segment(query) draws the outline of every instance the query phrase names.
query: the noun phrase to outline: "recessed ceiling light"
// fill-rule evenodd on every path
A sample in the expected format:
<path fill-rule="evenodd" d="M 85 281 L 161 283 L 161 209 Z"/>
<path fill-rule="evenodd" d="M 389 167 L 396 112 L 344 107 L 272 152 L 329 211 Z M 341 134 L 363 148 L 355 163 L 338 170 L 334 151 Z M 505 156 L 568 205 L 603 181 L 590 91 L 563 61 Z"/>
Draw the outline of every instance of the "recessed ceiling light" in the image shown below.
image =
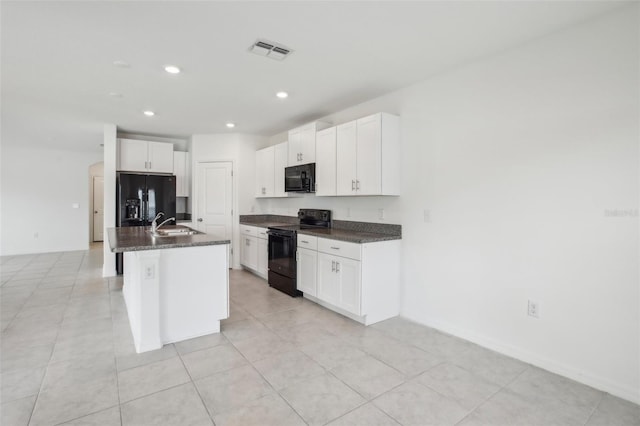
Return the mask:
<path fill-rule="evenodd" d="M 281 91 L 276 93 L 276 96 L 281 99 L 284 99 L 288 97 L 288 93 L 283 91 Z"/>
<path fill-rule="evenodd" d="M 166 65 L 164 68 L 166 72 L 170 73 L 171 74 L 177 74 L 181 72 L 181 70 L 179 67 L 172 65 Z"/>
<path fill-rule="evenodd" d="M 155 115 L 156 114 L 152 111 L 149 110 L 145 111 L 144 110 L 144 115 L 148 116 L 150 117 Z"/>
<path fill-rule="evenodd" d="M 229 128 L 234 128 L 235 126 L 235 124 L 231 122 L 227 122 L 229 123 L 226 123 L 226 127 Z"/>
<path fill-rule="evenodd" d="M 130 68 L 130 64 L 124 61 L 120 60 L 117 60 L 113 62 L 113 65 L 117 67 L 124 68 Z"/>

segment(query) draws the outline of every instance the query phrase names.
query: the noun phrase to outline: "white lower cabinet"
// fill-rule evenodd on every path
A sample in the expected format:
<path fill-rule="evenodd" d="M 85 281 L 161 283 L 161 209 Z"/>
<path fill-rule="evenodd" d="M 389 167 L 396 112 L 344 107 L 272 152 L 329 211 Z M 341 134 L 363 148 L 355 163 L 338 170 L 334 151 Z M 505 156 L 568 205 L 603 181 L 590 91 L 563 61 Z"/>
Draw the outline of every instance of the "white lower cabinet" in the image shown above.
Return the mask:
<path fill-rule="evenodd" d="M 258 236 L 257 241 L 257 273 L 266 279 L 268 272 L 268 240 Z"/>
<path fill-rule="evenodd" d="M 258 250 L 257 237 L 245 235 L 242 235 L 241 250 L 241 264 L 246 267 L 256 270 L 257 269 L 258 255 Z"/>
<path fill-rule="evenodd" d="M 317 251 L 316 292 L 306 291 L 302 287 L 306 287 L 311 281 L 308 276 L 311 272 L 309 266 L 312 262 L 309 249 L 298 248 L 298 258 L 303 260 L 298 266 L 298 287 L 306 297 L 340 313 L 367 325 L 399 315 L 400 240 L 396 240 L 359 244 L 321 238 L 317 238 Z M 301 285 L 301 273 L 306 275 Z M 306 268 L 306 272 L 301 272 Z"/>
<path fill-rule="evenodd" d="M 318 288 L 317 297 L 320 299 L 347 311 L 355 315 L 360 315 L 361 276 L 360 269 L 361 265 L 360 261 L 328 254 L 324 253 L 318 253 Z"/>
<path fill-rule="evenodd" d="M 250 269 L 261 277 L 266 278 L 268 270 L 268 242 L 266 228 L 244 225 L 240 225 L 241 243 L 241 249 L 240 262 L 242 266 Z"/>
<path fill-rule="evenodd" d="M 297 250 L 297 289 L 307 295 L 316 296 L 317 292 L 317 288 L 316 284 L 317 280 L 317 274 L 318 252 L 314 250 L 298 247 Z"/>

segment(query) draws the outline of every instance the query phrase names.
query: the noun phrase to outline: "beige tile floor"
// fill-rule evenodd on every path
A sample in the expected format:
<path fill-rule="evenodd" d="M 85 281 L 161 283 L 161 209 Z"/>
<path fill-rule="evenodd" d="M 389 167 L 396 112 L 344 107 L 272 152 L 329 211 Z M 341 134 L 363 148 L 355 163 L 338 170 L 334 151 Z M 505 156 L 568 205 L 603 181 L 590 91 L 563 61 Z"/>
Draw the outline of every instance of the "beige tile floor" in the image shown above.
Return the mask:
<path fill-rule="evenodd" d="M 640 407 L 604 393 L 442 333 L 396 317 L 367 328 L 300 298 L 293 299 L 268 287 L 264 281 L 244 271 L 231 271 L 231 317 L 223 322 L 222 333 L 168 345 L 157 351 L 135 354 L 122 294 L 121 278 L 101 279 L 102 251 L 99 245 L 88 251 L 6 257 L 1 259 L 1 424 L 6 426 L 35 425 L 259 425 L 506 425 L 640 425 Z"/>

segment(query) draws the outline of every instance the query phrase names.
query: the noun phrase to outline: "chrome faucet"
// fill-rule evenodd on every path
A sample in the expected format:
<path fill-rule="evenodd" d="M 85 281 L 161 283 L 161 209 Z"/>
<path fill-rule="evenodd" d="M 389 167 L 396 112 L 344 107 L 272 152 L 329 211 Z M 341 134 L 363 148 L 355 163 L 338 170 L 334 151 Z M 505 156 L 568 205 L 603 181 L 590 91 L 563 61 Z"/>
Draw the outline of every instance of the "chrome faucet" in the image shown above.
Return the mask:
<path fill-rule="evenodd" d="M 158 225 L 157 221 L 160 217 L 164 216 L 164 212 L 159 212 L 153 220 L 151 226 L 151 233 L 155 235 L 160 228 L 168 222 L 174 220 L 175 220 L 175 216 L 167 219 Z"/>

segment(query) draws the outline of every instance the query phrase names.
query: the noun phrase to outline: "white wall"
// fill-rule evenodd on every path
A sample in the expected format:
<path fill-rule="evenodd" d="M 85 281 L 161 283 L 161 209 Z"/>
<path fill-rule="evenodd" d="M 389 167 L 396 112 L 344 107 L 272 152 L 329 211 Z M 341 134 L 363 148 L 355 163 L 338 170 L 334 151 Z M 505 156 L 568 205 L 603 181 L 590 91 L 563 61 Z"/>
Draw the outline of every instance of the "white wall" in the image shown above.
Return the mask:
<path fill-rule="evenodd" d="M 116 276 L 116 269 L 115 254 L 111 252 L 108 237 L 107 229 L 116 227 L 116 175 L 117 153 L 117 127 L 113 124 L 105 124 L 103 133 L 104 141 L 103 159 L 104 165 L 104 213 L 105 241 L 103 245 L 103 277 Z"/>
<path fill-rule="evenodd" d="M 384 208 L 388 222 L 403 224 L 403 315 L 626 398 L 640 403 L 640 338 L 638 248 L 639 149 L 638 8 L 632 6 L 429 79 L 421 83 L 322 119 L 338 124 L 381 110 L 401 115 L 404 191 L 402 197 L 334 198 L 307 197 L 283 200 L 253 200 L 260 212 L 294 214 L 298 207 L 329 207 L 339 219 L 377 220 L 377 209 Z M 528 298 L 540 303 L 540 319 L 526 316 Z M 424 210 L 430 210 L 431 222 L 424 223 Z M 627 216 L 612 216 L 616 210 L 628 211 Z M 282 134 L 270 138 L 272 144 L 282 141 Z"/>
<path fill-rule="evenodd" d="M 266 138 L 259 136 L 233 133 L 235 134 L 213 134 L 193 135 L 191 139 L 192 181 L 192 194 L 196 194 L 198 190 L 196 176 L 196 163 L 206 161 L 232 161 L 234 174 L 233 183 L 233 208 L 234 212 L 232 245 L 234 252 L 232 264 L 234 268 L 240 268 L 239 259 L 240 251 L 234 248 L 239 248 L 239 237 L 238 215 L 249 213 L 254 201 L 255 177 L 255 155 L 256 147 L 264 143 Z M 192 212 L 194 220 L 197 209 L 197 198 L 192 196 L 194 203 Z"/>
<path fill-rule="evenodd" d="M 102 153 L 98 150 L 87 152 L 68 151 L 34 147 L 25 147 L 3 142 L 2 149 L 1 192 L 1 223 L 0 254 L 5 255 L 80 250 L 88 250 L 89 238 L 89 220 L 87 212 L 90 207 L 89 188 L 87 176 L 90 165 L 101 160 Z M 78 204 L 78 208 L 73 208 L 73 204 Z"/>

